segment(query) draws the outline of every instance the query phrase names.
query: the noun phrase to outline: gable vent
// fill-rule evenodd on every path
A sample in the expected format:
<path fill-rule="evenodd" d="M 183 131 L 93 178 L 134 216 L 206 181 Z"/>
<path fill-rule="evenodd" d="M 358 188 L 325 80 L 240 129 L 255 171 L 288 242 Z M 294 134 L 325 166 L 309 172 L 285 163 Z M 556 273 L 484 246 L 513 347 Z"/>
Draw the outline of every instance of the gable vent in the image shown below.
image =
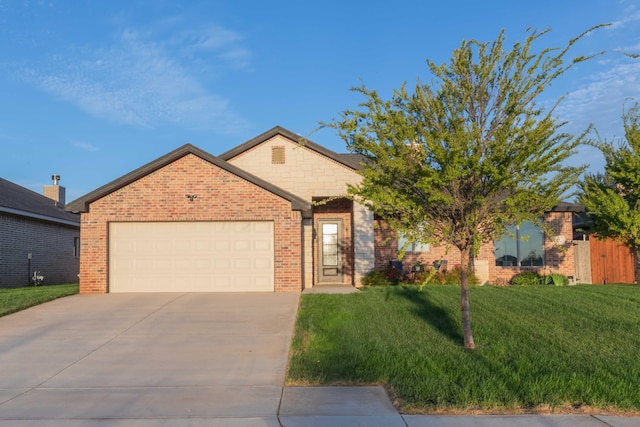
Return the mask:
<path fill-rule="evenodd" d="M 283 146 L 275 146 L 273 147 L 272 148 L 272 164 L 284 164 L 285 162 L 285 147 Z"/>

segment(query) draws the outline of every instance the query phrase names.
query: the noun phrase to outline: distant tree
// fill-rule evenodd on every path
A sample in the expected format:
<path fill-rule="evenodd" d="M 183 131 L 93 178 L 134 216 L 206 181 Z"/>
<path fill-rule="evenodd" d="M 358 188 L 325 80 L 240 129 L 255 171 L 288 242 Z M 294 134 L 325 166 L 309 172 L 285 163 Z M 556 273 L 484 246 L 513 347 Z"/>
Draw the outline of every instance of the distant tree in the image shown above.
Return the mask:
<path fill-rule="evenodd" d="M 629 110 L 623 113 L 623 118 L 626 141 L 621 141 L 617 145 L 607 141 L 593 143 L 603 154 L 606 162 L 604 173 L 588 174 L 581 186 L 581 193 L 578 201 L 585 206 L 588 215 L 593 223 L 591 230 L 597 238 L 612 238 L 626 244 L 634 253 L 636 261 L 636 279 L 638 275 L 638 256 L 640 249 L 640 105 L 636 102 Z"/>
<path fill-rule="evenodd" d="M 547 109 L 535 102 L 550 84 L 577 63 L 593 57 L 566 58 L 572 46 L 599 25 L 570 40 L 563 49 L 546 48 L 535 51 L 534 44 L 548 32 L 528 31 L 524 42 L 517 42 L 506 51 L 504 30 L 494 42 L 465 41 L 454 51 L 448 64 L 439 65 L 426 60 L 433 77 L 431 84 L 418 83 L 411 94 L 404 85 L 394 92 L 390 100 L 383 100 L 376 91 L 362 87 L 352 89 L 367 98 L 357 109 L 341 112 L 340 119 L 324 125 L 335 128 L 350 150 L 366 156 L 360 185 L 350 187 L 350 193 L 412 240 L 425 243 L 444 242 L 460 250 L 462 263 L 461 280 L 461 304 L 464 347 L 474 349 L 469 302 L 469 273 L 481 244 L 493 241 L 505 231 L 505 227 L 525 221 L 539 222 L 543 214 L 555 205 L 566 190 L 575 185 L 583 168 L 567 167 L 565 162 L 575 151 L 586 133 L 576 136 L 560 131 L 564 124 L 552 115 L 557 104 Z"/>

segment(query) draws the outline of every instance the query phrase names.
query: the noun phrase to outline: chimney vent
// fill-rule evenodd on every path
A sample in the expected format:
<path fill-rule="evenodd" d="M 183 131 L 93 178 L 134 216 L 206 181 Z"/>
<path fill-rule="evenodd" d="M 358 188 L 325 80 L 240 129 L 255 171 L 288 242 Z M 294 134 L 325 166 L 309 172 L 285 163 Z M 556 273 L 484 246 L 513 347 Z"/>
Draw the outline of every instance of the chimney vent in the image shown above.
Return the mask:
<path fill-rule="evenodd" d="M 65 188 L 59 185 L 60 176 L 54 173 L 51 177 L 54 185 L 44 185 L 44 195 L 54 201 L 56 205 L 60 207 L 64 207 L 66 202 L 65 199 L 66 192 Z"/>

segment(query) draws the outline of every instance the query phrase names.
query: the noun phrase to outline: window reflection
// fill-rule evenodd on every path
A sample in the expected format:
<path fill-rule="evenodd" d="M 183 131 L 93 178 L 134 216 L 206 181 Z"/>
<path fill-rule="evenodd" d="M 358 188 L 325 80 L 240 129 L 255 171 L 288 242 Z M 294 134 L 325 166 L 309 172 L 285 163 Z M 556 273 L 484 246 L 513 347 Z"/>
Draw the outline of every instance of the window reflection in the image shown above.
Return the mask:
<path fill-rule="evenodd" d="M 496 266 L 507 267 L 540 267 L 544 265 L 543 244 L 543 237 L 542 228 L 538 225 L 531 222 L 524 222 L 519 226 L 514 226 L 508 227 L 505 233 L 500 240 L 494 242 Z"/>

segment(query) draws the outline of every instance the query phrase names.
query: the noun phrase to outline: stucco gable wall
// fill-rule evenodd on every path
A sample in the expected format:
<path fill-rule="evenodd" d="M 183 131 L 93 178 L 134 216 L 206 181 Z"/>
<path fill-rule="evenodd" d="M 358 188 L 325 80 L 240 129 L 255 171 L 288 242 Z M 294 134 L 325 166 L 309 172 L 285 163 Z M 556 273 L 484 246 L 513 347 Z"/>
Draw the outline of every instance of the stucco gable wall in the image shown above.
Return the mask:
<path fill-rule="evenodd" d="M 281 135 L 277 135 L 263 143 L 229 160 L 230 163 L 247 171 L 277 186 L 309 201 L 314 197 L 338 196 L 346 194 L 348 184 L 358 184 L 362 178 L 350 168 L 305 147 Z M 272 164 L 272 147 L 284 147 L 285 153 L 285 164 Z"/>

